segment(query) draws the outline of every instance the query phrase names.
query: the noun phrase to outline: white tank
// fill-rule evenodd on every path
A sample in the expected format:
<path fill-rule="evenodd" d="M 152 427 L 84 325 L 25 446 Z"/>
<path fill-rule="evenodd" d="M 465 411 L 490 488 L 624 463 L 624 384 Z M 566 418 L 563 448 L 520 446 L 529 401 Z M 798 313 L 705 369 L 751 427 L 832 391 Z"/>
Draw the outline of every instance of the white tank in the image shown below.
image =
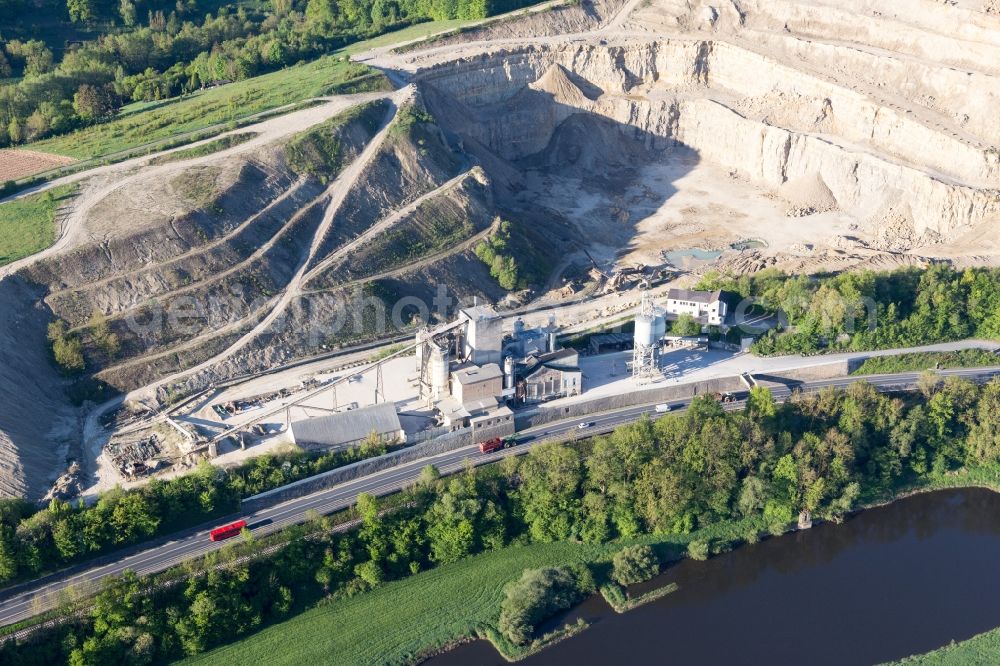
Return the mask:
<path fill-rule="evenodd" d="M 435 399 L 439 399 L 448 393 L 449 363 L 450 359 L 447 351 L 435 346 L 432 349 L 429 361 L 429 378 L 432 394 Z"/>
<path fill-rule="evenodd" d="M 655 333 L 656 319 L 655 315 L 651 315 L 639 314 L 635 320 L 634 343 L 635 347 L 645 346 L 647 347 L 655 345 L 658 338 Z"/>
<path fill-rule="evenodd" d="M 653 329 L 653 333 L 655 337 L 654 342 L 661 340 L 666 333 L 667 325 L 665 314 L 661 311 L 654 314 Z"/>
<path fill-rule="evenodd" d="M 504 361 L 504 388 L 512 388 L 514 384 L 514 361 L 512 356 L 507 356 Z"/>

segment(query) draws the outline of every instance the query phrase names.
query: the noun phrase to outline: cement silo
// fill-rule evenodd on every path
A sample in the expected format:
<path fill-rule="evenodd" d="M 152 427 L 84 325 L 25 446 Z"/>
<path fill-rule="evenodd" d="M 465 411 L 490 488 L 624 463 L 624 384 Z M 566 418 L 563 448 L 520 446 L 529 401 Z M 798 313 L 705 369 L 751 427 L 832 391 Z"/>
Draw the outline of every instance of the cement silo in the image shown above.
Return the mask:
<path fill-rule="evenodd" d="M 433 399 L 438 400 L 448 395 L 448 385 L 450 365 L 450 356 L 447 350 L 435 345 L 431 347 L 431 351 L 428 363 L 428 367 L 430 390 L 430 394 Z"/>
<path fill-rule="evenodd" d="M 667 325 L 665 310 L 658 308 L 654 308 L 654 317 L 653 328 L 654 344 L 659 345 L 662 338 L 666 335 Z"/>
<path fill-rule="evenodd" d="M 645 314 L 641 313 L 635 318 L 634 341 L 634 347 L 647 346 L 655 346 L 657 338 L 656 333 L 656 316 L 652 314 Z"/>
<path fill-rule="evenodd" d="M 666 321 L 664 312 L 655 307 L 644 292 L 635 321 L 632 369 L 633 376 L 639 383 L 643 383 L 653 378 L 658 373 L 658 346 L 666 330 Z"/>

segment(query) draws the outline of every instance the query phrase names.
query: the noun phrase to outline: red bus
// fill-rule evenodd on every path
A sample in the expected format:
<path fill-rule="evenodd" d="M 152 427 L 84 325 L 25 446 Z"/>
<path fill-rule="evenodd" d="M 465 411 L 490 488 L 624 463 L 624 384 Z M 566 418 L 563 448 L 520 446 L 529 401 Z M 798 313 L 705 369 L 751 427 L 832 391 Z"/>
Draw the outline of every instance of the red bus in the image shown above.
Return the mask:
<path fill-rule="evenodd" d="M 247 524 L 245 520 L 240 520 L 230 524 L 216 528 L 210 531 L 209 537 L 211 541 L 218 541 L 230 538 L 238 535 Z"/>

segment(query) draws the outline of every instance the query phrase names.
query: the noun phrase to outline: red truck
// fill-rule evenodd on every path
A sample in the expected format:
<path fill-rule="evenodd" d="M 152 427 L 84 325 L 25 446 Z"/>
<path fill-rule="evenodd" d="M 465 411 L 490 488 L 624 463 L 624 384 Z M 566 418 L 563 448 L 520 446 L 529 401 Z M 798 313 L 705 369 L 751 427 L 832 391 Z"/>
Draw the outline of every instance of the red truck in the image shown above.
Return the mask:
<path fill-rule="evenodd" d="M 504 438 L 496 437 L 480 443 L 479 446 L 481 453 L 491 453 L 496 451 L 514 446 L 517 442 L 515 437 L 511 436 Z"/>
<path fill-rule="evenodd" d="M 209 534 L 209 539 L 212 541 L 219 541 L 239 535 L 241 532 L 247 525 L 246 520 L 240 520 L 211 530 Z"/>

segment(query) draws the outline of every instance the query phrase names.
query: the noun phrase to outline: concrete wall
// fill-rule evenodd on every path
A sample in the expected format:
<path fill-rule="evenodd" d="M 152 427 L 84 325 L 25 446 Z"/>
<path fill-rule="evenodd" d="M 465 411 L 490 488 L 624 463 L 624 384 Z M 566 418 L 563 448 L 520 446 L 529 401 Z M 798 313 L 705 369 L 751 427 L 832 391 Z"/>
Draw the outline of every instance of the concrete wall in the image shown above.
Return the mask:
<path fill-rule="evenodd" d="M 491 428 L 483 428 L 474 433 L 470 428 L 452 432 L 391 453 L 355 463 L 245 499 L 242 504 L 242 511 L 251 511 L 311 493 L 412 461 L 450 451 L 495 437 L 504 437 L 514 432 L 509 423 Z M 564 419 L 589 417 L 599 413 L 635 406 L 691 398 L 700 395 L 731 391 L 743 391 L 747 388 L 737 376 L 704 381 L 671 385 L 561 405 L 544 405 L 515 414 L 514 425 L 517 431 Z M 816 380 L 846 376 L 860 365 L 864 359 L 850 359 L 767 375 L 754 374 L 763 383 L 770 381 L 781 383 Z"/>
<path fill-rule="evenodd" d="M 479 422 L 473 421 L 471 428 L 473 436 L 475 442 L 482 442 L 497 437 L 505 437 L 514 434 L 515 428 L 513 415 L 507 409 L 504 416 L 485 417 L 485 420 Z M 500 421 L 488 426 L 489 421 L 496 421 Z"/>
<path fill-rule="evenodd" d="M 845 377 L 862 365 L 866 358 L 853 358 L 796 369 L 777 372 L 773 374 L 761 373 L 754 373 L 754 377 L 761 383 L 771 382 L 785 384 L 804 381 L 809 381 Z"/>
<path fill-rule="evenodd" d="M 746 390 L 745 386 L 737 376 L 705 381 L 673 385 L 592 399 L 563 405 L 543 405 L 532 410 L 516 414 L 515 422 L 518 430 L 540 425 L 563 419 L 590 416 L 600 412 L 610 411 L 633 406 L 690 398 L 707 393 Z"/>
<path fill-rule="evenodd" d="M 241 510 L 245 512 L 252 511 L 334 486 L 358 478 L 416 460 L 461 448 L 494 437 L 502 437 L 513 434 L 513 423 L 508 423 L 496 427 L 480 429 L 475 434 L 469 428 L 449 433 L 421 443 L 380 456 L 361 461 L 286 485 L 243 500 Z"/>

